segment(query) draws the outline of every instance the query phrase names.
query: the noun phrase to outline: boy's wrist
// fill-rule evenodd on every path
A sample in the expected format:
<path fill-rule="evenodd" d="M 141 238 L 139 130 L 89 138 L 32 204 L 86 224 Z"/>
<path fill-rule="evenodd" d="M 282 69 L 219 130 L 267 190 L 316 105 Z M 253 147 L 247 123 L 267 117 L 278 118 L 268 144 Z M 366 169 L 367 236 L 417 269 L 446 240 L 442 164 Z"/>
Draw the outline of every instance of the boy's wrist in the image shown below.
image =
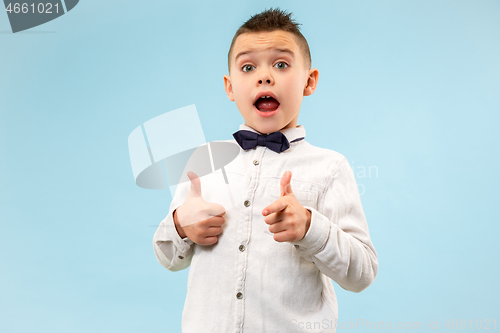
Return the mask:
<path fill-rule="evenodd" d="M 311 216 L 312 214 L 310 210 L 304 207 L 306 210 L 306 214 L 307 218 L 305 227 L 305 231 L 304 235 L 301 240 L 304 238 L 308 231 L 310 227 L 311 221 Z"/>
<path fill-rule="evenodd" d="M 312 213 L 309 209 L 306 208 L 307 219 L 306 224 L 306 235 L 311 223 L 311 219 Z"/>
<path fill-rule="evenodd" d="M 174 210 L 173 214 L 173 218 L 175 227 L 178 234 L 181 238 L 185 238 L 186 236 L 186 235 L 183 230 L 179 223 L 178 223 L 176 215 L 176 210 Z"/>

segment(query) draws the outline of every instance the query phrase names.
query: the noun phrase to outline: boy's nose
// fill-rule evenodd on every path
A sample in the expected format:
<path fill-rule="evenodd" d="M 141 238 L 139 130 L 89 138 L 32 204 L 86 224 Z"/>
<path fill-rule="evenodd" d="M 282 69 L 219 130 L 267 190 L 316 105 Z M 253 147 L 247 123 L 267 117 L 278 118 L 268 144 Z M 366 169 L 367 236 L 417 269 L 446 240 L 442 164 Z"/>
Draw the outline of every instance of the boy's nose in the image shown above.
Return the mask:
<path fill-rule="evenodd" d="M 258 85 L 267 84 L 271 85 L 274 84 L 274 80 L 270 74 L 266 72 L 264 72 L 260 74 L 258 78 Z"/>

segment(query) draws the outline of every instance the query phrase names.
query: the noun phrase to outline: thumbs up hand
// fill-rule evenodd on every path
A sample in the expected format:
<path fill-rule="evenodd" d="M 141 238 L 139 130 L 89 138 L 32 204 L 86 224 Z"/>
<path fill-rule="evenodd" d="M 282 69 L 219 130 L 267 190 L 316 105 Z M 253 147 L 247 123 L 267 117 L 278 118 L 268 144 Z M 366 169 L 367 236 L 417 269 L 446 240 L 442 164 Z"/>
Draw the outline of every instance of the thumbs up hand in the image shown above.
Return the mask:
<path fill-rule="evenodd" d="M 309 228 L 311 220 L 311 212 L 301 205 L 293 193 L 290 182 L 292 174 L 289 170 L 283 174 L 280 184 L 281 197 L 262 211 L 262 215 L 265 216 L 264 221 L 271 226 L 269 226 L 269 231 L 275 235 L 273 237 L 275 241 L 280 242 L 288 241 L 292 242 L 300 240 L 305 236 Z"/>
<path fill-rule="evenodd" d="M 222 233 L 222 225 L 226 222 L 223 216 L 226 212 L 224 206 L 214 203 L 208 203 L 203 199 L 201 191 L 201 182 L 198 176 L 193 172 L 188 172 L 187 174 L 191 182 L 191 188 L 184 203 L 175 210 L 173 215 L 175 226 L 181 238 L 187 237 L 197 244 L 204 245 L 211 245 L 216 243 L 218 239 L 217 236 Z"/>

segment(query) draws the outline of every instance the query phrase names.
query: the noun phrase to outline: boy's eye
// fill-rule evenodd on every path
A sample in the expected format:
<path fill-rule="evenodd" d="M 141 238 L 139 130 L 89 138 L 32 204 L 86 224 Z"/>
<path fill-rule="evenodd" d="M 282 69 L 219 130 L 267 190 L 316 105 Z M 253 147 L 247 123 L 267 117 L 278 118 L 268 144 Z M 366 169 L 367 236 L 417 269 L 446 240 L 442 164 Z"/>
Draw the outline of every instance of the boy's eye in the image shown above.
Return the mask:
<path fill-rule="evenodd" d="M 254 70 L 256 68 L 252 65 L 244 65 L 242 69 L 245 72 L 249 72 Z"/>
<path fill-rule="evenodd" d="M 274 67 L 280 69 L 284 69 L 288 67 L 288 64 L 284 62 L 279 62 L 275 64 Z"/>

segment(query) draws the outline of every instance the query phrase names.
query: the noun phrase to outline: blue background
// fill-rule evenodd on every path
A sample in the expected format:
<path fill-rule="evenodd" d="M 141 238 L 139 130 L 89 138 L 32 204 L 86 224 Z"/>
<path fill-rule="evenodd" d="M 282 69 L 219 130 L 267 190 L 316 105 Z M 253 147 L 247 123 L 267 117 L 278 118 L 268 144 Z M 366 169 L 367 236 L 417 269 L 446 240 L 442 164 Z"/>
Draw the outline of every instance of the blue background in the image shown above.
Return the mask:
<path fill-rule="evenodd" d="M 6 12 L 0 14 L 0 332 L 179 332 L 188 271 L 169 272 L 156 261 L 151 240 L 172 199 L 168 190 L 144 190 L 134 184 L 126 140 L 133 129 L 153 117 L 190 104 L 196 104 L 207 141 L 230 139 L 243 120 L 234 103 L 228 100 L 223 88 L 223 75 L 227 73 L 227 52 L 234 32 L 251 15 L 276 5 L 293 13 L 310 45 L 313 64 L 320 72 L 317 92 L 304 99 L 298 124 L 305 125 L 308 142 L 346 155 L 356 174 L 372 239 L 378 253 L 380 268 L 375 282 L 359 295 L 334 286 L 338 294 L 340 323 L 361 319 L 376 322 L 422 322 L 426 332 L 429 322 L 438 320 L 441 332 L 446 320 L 487 320 L 499 320 L 499 183 L 498 128 L 500 105 L 500 1 L 249 1 L 238 3 L 231 1 L 106 1 L 86 0 L 62 17 L 24 32 L 12 34 Z"/>

